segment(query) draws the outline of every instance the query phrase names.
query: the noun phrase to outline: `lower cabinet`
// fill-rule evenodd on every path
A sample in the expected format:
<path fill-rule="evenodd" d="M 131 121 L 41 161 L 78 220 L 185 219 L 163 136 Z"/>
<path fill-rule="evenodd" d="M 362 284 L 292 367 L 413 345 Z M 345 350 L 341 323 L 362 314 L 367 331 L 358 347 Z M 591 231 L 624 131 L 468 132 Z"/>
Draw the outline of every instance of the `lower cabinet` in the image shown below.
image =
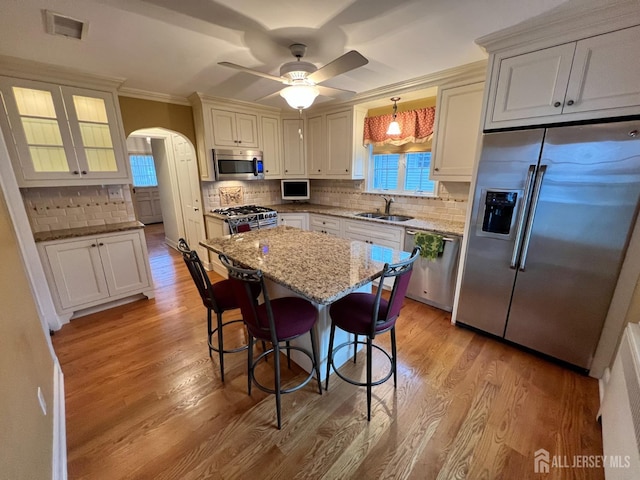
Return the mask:
<path fill-rule="evenodd" d="M 123 232 L 38 243 L 38 245 L 44 268 L 58 313 L 69 318 L 77 311 L 109 302 L 122 299 L 136 294 L 143 294 L 149 298 L 154 298 L 150 270 L 143 229 L 132 232 Z"/>
<path fill-rule="evenodd" d="M 279 225 L 285 225 L 297 228 L 304 230 L 308 230 L 309 215 L 306 213 L 279 213 L 278 217 L 278 221 Z"/>
<path fill-rule="evenodd" d="M 205 215 L 206 238 L 215 238 L 230 234 L 228 225 L 225 221 L 219 218 L 216 218 Z M 217 253 L 208 250 L 208 255 L 209 265 L 205 268 L 212 270 L 226 278 L 228 274 L 226 269 L 220 261 Z"/>
<path fill-rule="evenodd" d="M 355 220 L 344 220 L 344 237 L 349 239 L 362 241 L 366 243 L 388 247 L 398 250 L 403 250 L 403 241 L 404 229 L 401 227 L 382 225 L 378 223 Z"/>
<path fill-rule="evenodd" d="M 389 226 L 371 222 L 355 220 L 344 220 L 344 237 L 349 239 L 362 241 L 373 245 L 371 251 L 372 259 L 386 263 L 392 263 L 392 257 L 389 250 L 381 247 L 388 247 L 397 250 L 403 250 L 403 243 L 404 229 L 401 227 Z M 394 280 L 391 278 L 384 281 L 384 287 L 388 289 L 392 288 Z M 373 284 L 378 284 L 380 280 L 375 280 Z"/>
<path fill-rule="evenodd" d="M 341 219 L 337 217 L 317 214 L 309 214 L 309 230 L 324 233 L 338 237 L 342 237 L 342 224 Z"/>

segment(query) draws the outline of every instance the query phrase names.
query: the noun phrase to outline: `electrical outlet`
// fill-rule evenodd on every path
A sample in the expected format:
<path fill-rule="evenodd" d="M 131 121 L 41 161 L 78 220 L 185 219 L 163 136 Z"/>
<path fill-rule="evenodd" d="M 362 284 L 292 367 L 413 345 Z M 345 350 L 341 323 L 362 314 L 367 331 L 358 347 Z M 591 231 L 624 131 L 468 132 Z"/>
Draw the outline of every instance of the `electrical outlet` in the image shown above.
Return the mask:
<path fill-rule="evenodd" d="M 109 200 L 113 201 L 118 200 L 122 200 L 124 199 L 122 189 L 121 187 L 109 187 L 108 190 Z"/>
<path fill-rule="evenodd" d="M 43 413 L 46 417 L 47 413 L 47 406 L 42 391 L 40 387 L 38 387 L 37 394 L 39 403 Z"/>
<path fill-rule="evenodd" d="M 35 205 L 35 209 L 38 214 L 45 214 L 46 212 L 46 205 L 41 203 L 36 203 Z"/>

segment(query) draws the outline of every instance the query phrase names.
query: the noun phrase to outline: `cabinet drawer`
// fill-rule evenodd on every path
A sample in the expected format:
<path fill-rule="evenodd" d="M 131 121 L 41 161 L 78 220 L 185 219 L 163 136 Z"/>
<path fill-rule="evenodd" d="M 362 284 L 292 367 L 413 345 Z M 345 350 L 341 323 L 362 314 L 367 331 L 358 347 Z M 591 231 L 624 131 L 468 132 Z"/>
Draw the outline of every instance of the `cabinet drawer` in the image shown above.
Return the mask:
<path fill-rule="evenodd" d="M 339 233 L 341 229 L 341 222 L 339 218 L 328 216 L 314 214 L 310 216 L 310 229 L 313 230 L 321 229 L 328 230 L 334 230 Z"/>
<path fill-rule="evenodd" d="M 401 245 L 403 230 L 401 227 L 395 227 L 378 224 L 374 224 L 371 222 L 352 220 L 346 220 L 344 223 L 344 232 L 346 237 L 360 240 L 362 238 L 372 240 L 377 244 L 391 246 L 392 248 L 401 249 Z"/>

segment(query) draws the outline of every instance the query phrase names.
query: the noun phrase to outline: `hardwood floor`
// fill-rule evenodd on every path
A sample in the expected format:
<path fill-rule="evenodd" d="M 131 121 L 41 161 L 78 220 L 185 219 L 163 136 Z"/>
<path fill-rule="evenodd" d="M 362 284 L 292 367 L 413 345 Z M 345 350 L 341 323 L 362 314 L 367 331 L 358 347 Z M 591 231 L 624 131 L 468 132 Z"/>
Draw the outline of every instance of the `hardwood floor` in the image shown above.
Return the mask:
<path fill-rule="evenodd" d="M 246 392 L 246 357 L 243 353 L 226 356 L 226 383 L 221 384 L 217 359 L 209 360 L 206 344 L 206 312 L 179 254 L 163 244 L 162 224 L 146 227 L 156 294 L 155 300 L 143 300 L 72 321 L 52 337 L 65 377 L 69 479 L 231 479 L 235 478 L 392 479 L 604 479 L 602 468 L 550 468 L 548 474 L 534 474 L 534 452 L 542 448 L 571 462 L 574 455 L 602 455 L 601 429 L 595 419 L 598 408 L 597 381 L 475 333 L 451 325 L 448 313 L 407 299 L 397 326 L 399 358 L 397 390 L 391 380 L 373 389 L 372 422 L 366 422 L 366 392 L 332 375 L 328 392 L 319 395 L 311 383 L 298 392 L 283 396 L 283 428 L 275 429 L 275 398 L 254 388 L 250 397 Z M 302 375 L 296 367 L 284 378 L 294 381 Z M 360 366 L 348 365 L 351 376 L 360 373 Z M 225 314 L 238 317 L 238 311 Z"/>

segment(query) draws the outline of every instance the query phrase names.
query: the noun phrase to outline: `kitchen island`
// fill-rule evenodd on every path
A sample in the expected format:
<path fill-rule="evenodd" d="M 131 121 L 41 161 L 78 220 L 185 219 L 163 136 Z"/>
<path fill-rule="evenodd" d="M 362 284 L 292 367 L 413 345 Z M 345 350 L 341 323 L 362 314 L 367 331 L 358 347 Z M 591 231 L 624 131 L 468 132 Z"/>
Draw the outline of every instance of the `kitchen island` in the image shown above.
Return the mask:
<path fill-rule="evenodd" d="M 321 376 L 325 376 L 330 326 L 329 305 L 353 291 L 371 291 L 371 282 L 381 276 L 385 263 L 395 263 L 409 257 L 410 253 L 362 242 L 333 237 L 322 233 L 306 231 L 286 226 L 280 226 L 272 229 L 256 230 L 235 235 L 204 240 L 201 245 L 215 253 L 223 253 L 235 263 L 248 268 L 261 270 L 265 277 L 269 294 L 273 298 L 295 295 L 308 299 L 315 305 L 318 311 L 318 320 L 315 327 L 319 344 L 318 351 L 321 359 L 320 366 Z M 306 357 L 300 355 L 293 358 L 302 367 L 309 372 L 311 366 Z M 336 361 L 336 365 L 342 364 L 353 355 L 353 350 L 344 349 L 344 354 Z M 344 342 L 348 337 L 345 332 L 336 331 L 336 344 Z M 309 341 L 307 337 L 296 340 L 302 347 L 309 348 Z"/>

